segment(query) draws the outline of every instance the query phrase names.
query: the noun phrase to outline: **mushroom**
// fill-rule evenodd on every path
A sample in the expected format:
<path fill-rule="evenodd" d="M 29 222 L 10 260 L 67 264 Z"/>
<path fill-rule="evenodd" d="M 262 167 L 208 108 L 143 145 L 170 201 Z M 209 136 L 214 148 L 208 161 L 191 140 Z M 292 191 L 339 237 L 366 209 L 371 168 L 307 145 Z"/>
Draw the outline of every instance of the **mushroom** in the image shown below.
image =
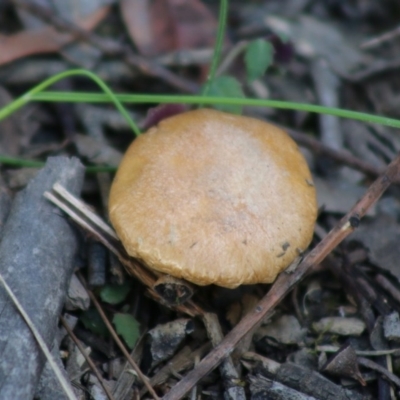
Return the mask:
<path fill-rule="evenodd" d="M 242 284 L 270 283 L 306 249 L 312 238 L 317 212 L 316 193 L 308 166 L 294 141 L 281 129 L 273 125 L 253 118 L 235 115 L 209 109 L 198 109 L 167 118 L 133 141 L 122 160 L 111 189 L 109 204 L 110 219 L 128 254 L 143 261 L 149 268 L 200 285 L 214 284 L 233 289 Z"/>

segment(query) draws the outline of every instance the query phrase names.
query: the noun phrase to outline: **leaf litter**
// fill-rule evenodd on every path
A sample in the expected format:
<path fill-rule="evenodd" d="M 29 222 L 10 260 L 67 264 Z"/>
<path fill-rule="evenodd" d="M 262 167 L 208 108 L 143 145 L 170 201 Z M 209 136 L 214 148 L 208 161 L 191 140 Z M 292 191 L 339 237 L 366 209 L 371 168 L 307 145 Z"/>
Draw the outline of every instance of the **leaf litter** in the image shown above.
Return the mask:
<path fill-rule="evenodd" d="M 318 264 L 275 309 L 276 314 L 264 319 L 255 334 L 245 335 L 242 346 L 236 346 L 228 364 L 205 376 L 201 385 L 195 387 L 200 398 L 221 398 L 224 393 L 232 398 L 260 398 L 277 393 L 277 384 L 284 398 L 295 393 L 325 399 L 334 391 L 336 398 L 376 398 L 378 389 L 388 394 L 400 392 L 394 372 L 399 368 L 399 354 L 396 350 L 399 341 L 400 275 L 398 264 L 399 211 L 398 188 L 395 183 L 363 220 L 355 225 L 355 230 L 326 261 Z M 199 50 L 213 48 L 218 10 L 207 1 L 126 1 L 109 8 L 110 3 L 92 2 L 90 12 L 77 11 L 71 2 L 69 11 L 40 3 L 54 12 L 53 19 L 20 6 L 18 1 L 0 7 L 12 15 L 13 29 L 0 31 L 0 87 L 9 101 L 54 71 L 50 66 L 65 69 L 80 65 L 101 73 L 116 92 L 170 93 L 202 86 L 206 73 L 207 58 L 199 59 Z M 286 63 L 272 63 L 264 74 L 252 72 L 259 90 L 248 84 L 244 53 L 229 62 L 224 74 L 238 81 L 245 94 L 263 93 L 274 99 L 311 102 L 327 105 L 335 102 L 339 107 L 398 117 L 398 64 L 399 37 L 394 28 L 400 12 L 394 1 L 385 1 L 385 7 L 372 1 L 348 4 L 340 0 L 328 3 L 287 1 L 262 3 L 231 2 L 225 53 L 240 40 L 249 41 L 277 36 L 291 44 L 293 54 Z M 143 368 L 158 396 L 169 398 L 182 386 L 182 380 L 210 351 L 210 331 L 213 346 L 233 329 L 270 288 L 262 285 L 228 291 L 213 287 L 197 289 L 191 304 L 177 306 L 164 303 L 151 288 L 157 278 L 143 271 L 142 283 L 125 275 L 122 268 L 113 266 L 119 275 L 105 274 L 106 286 L 122 280 L 131 287 L 129 295 L 116 303 L 102 302 L 107 315 L 114 322 L 129 319 L 127 325 L 116 329 L 132 349 L 132 356 Z M 116 165 L 132 137 L 128 129 L 110 114 L 108 106 L 90 105 L 105 120 L 95 126 L 73 107 L 60 108 L 47 104 L 36 104 L 27 113 L 28 107 L 2 123 L 1 155 L 41 159 L 57 155 L 77 156 L 92 163 Z M 316 139 L 344 155 L 349 154 L 379 170 L 384 169 L 400 149 L 398 132 L 393 129 L 317 116 L 303 112 L 252 109 L 244 107 L 246 114 L 268 119 Z M 370 175 L 346 167 L 326 156 L 318 156 L 311 150 L 310 160 L 320 196 L 319 234 L 329 231 L 363 194 L 372 181 Z M 77 288 L 68 294 L 76 297 L 63 312 L 64 317 L 71 316 L 71 324 L 117 399 L 133 396 L 150 397 L 142 381 L 133 373 L 114 372 L 106 366 L 112 361 L 125 362 L 123 354 L 92 329 L 83 316 L 88 305 L 88 299 Z M 173 334 L 169 344 L 179 337 L 177 346 L 155 366 L 147 368 L 145 360 L 148 332 L 168 324 L 179 324 L 185 314 L 194 328 L 186 333 Z M 158 68 L 134 70 L 119 51 L 111 56 L 92 43 L 99 39 L 126 45 L 150 62 L 160 55 L 174 60 L 169 75 Z M 81 360 L 74 344 L 61 329 L 57 334 L 68 365 L 75 363 L 71 380 L 98 397 L 98 381 Z M 107 220 L 104 210 L 111 177 L 98 173 L 86 176 L 81 196 Z M 0 172 L 0 204 L 2 211 L 31 176 L 12 182 L 10 173 L 20 170 L 3 163 Z M 325 353 L 321 349 L 329 345 L 341 348 L 325 367 L 301 361 L 300 350 L 312 355 Z M 81 247 L 74 268 L 87 272 L 89 235 L 95 235 L 82 229 L 77 233 Z M 6 222 L 16 211 L 0 213 L 0 244 L 9 239 L 11 234 Z M 353 357 L 357 352 L 376 350 L 380 336 L 379 347 L 394 351 L 376 361 L 373 356 Z M 146 107 L 130 107 L 140 125 L 148 121 Z M 296 386 L 282 371 L 298 377 L 300 382 L 311 376 L 319 384 Z M 320 59 L 333 79 L 318 80 L 315 68 Z M 71 79 L 72 90 L 93 89 L 89 83 Z M 225 385 L 220 378 L 234 367 L 238 378 Z M 325 133 L 333 127 L 343 138 L 326 139 Z M 60 32 L 55 20 L 58 16 L 71 26 Z M 76 34 L 76 25 L 89 33 L 91 42 Z M 104 265 L 119 264 L 104 250 Z M 311 281 L 317 281 L 319 289 L 311 295 L 309 289 Z M 50 384 L 47 391 L 41 386 L 41 399 L 50 398 Z M 226 95 L 237 83 L 217 88 Z M 356 34 L 348 33 L 348 23 L 359 27 Z M 27 281 L 25 291 L 41 290 Z M 340 358 L 346 356 L 350 367 L 342 368 Z M 110 233 L 109 241 L 118 250 L 118 244 Z M 35 395 L 35 385 L 30 385 L 30 398 Z M 44 235 L 47 224 L 43 224 L 38 236 Z M 210 308 L 217 316 L 204 317 Z M 246 391 L 231 390 L 243 384 Z M 334 273 L 343 267 L 347 275 Z M 60 210 L 53 209 L 57 216 L 64 218 Z M 101 286 L 93 291 L 101 297 Z M 239 363 L 246 367 L 239 375 Z M 211 321 L 206 330 L 203 321 Z M 75 389 L 78 397 L 83 389 Z"/>

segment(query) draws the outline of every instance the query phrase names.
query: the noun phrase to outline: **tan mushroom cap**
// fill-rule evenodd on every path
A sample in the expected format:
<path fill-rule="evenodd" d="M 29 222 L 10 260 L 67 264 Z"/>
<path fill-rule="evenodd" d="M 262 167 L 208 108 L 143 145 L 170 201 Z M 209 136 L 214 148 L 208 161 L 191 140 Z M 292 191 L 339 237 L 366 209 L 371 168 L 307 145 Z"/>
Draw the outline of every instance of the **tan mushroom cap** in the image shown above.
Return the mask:
<path fill-rule="evenodd" d="M 141 260 L 150 268 L 201 285 L 214 284 L 232 289 L 242 284 L 269 283 L 307 247 L 311 240 L 317 213 L 316 193 L 307 164 L 294 141 L 282 130 L 270 124 L 248 117 L 233 115 L 209 109 L 201 109 L 177 115 L 164 120 L 134 141 L 125 154 L 112 186 L 109 205 L 111 221 L 128 254 Z"/>

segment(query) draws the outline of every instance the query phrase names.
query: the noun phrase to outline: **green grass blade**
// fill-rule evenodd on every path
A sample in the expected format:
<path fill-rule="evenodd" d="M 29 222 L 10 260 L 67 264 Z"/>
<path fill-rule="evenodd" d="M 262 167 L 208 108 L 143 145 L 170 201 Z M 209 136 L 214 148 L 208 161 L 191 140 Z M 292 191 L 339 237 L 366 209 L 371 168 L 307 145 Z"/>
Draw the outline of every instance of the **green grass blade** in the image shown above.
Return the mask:
<path fill-rule="evenodd" d="M 205 96 L 209 93 L 210 87 L 214 80 L 217 69 L 221 55 L 224 38 L 228 9 L 228 0 L 220 0 L 220 6 L 218 28 L 217 35 L 211 64 L 209 73 L 206 82 L 202 91 L 202 95 Z"/>
<path fill-rule="evenodd" d="M 400 120 L 377 115 L 354 111 L 311 104 L 261 99 L 212 97 L 176 95 L 155 95 L 137 94 L 131 95 L 123 94 L 121 95 L 115 94 L 115 98 L 122 103 L 134 103 L 149 104 L 170 103 L 203 104 L 210 105 L 219 104 L 264 107 L 293 110 L 310 112 L 335 116 L 370 123 L 374 123 L 391 127 L 400 128 Z M 31 100 L 42 101 L 51 101 L 103 103 L 109 102 L 109 96 L 99 93 L 85 93 L 55 92 L 43 92 L 33 95 Z"/>
<path fill-rule="evenodd" d="M 72 76 L 85 76 L 91 79 L 106 93 L 105 96 L 114 103 L 119 112 L 124 116 L 135 135 L 140 135 L 140 130 L 131 118 L 120 101 L 102 79 L 95 74 L 87 70 L 78 69 L 76 70 L 71 70 L 60 73 L 49 78 L 33 88 L 23 95 L 8 105 L 0 109 L 0 120 L 4 119 L 33 99 L 35 95 L 39 94 L 53 84 L 65 78 Z"/>
<path fill-rule="evenodd" d="M 0 155 L 0 165 L 6 165 L 19 167 L 32 168 L 41 168 L 46 164 L 42 161 L 28 160 L 23 158 L 6 156 L 7 155 Z M 105 172 L 115 172 L 117 168 L 113 166 L 100 166 L 90 165 L 86 167 L 86 172 L 90 173 Z"/>

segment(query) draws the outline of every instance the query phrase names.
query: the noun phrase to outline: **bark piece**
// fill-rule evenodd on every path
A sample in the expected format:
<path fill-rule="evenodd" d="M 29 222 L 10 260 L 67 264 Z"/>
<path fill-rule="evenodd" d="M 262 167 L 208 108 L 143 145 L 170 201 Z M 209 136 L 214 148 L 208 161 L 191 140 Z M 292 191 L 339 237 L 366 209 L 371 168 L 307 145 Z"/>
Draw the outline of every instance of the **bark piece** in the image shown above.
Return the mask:
<path fill-rule="evenodd" d="M 272 343 L 278 343 L 286 345 L 292 345 L 301 344 L 304 340 L 306 333 L 306 329 L 302 328 L 297 318 L 291 315 L 283 315 L 278 319 L 270 323 L 266 326 L 258 329 L 255 334 L 255 339 L 264 341 L 262 342 L 270 343 L 272 338 Z"/>
<path fill-rule="evenodd" d="M 390 314 L 385 316 L 383 320 L 383 322 L 384 336 L 387 340 L 392 341 L 400 342 L 400 320 L 399 313 L 397 312 L 393 312 Z"/>
<path fill-rule="evenodd" d="M 365 400 L 370 398 L 355 391 L 342 388 L 315 371 L 289 362 L 280 364 L 272 360 L 253 353 L 249 352 L 244 354 L 244 359 L 247 361 L 251 360 L 252 362 L 256 361 L 258 365 L 258 371 L 261 375 L 278 382 L 290 388 L 298 391 L 306 395 L 312 396 L 319 399 L 332 400 Z"/>
<path fill-rule="evenodd" d="M 43 197 L 43 193 L 51 188 L 55 182 L 59 182 L 78 195 L 82 185 L 84 170 L 78 159 L 70 159 L 63 157 L 49 158 L 45 167 L 15 199 L 12 209 L 3 231 L 3 236 L 0 246 L 0 272 L 11 288 L 34 323 L 48 346 L 52 345 L 56 332 L 58 317 L 65 298 L 67 287 L 73 270 L 75 253 L 77 249 L 77 239 L 72 228 L 65 217 L 49 202 Z M 6 294 L 3 288 L 0 288 L 0 382 L 0 398 L 9 399 L 31 399 L 34 394 L 45 360 L 32 334 Z"/>
<path fill-rule="evenodd" d="M 275 382 L 261 375 L 258 375 L 249 377 L 250 383 L 251 400 L 261 400 L 265 399 L 278 400 L 317 400 L 316 398 L 304 394 L 288 387 L 278 382 Z"/>
<path fill-rule="evenodd" d="M 361 374 L 358 366 L 356 353 L 353 347 L 348 344 L 344 346 L 325 364 L 321 370 L 322 371 L 334 376 L 345 377 L 349 377 L 359 381 L 361 385 L 365 386 L 366 383 Z"/>
<path fill-rule="evenodd" d="M 100 243 L 93 241 L 89 243 L 88 258 L 88 284 L 92 287 L 105 285 L 106 281 L 107 252 L 106 248 Z"/>
<path fill-rule="evenodd" d="M 400 257 L 400 246 L 398 246 L 400 239 L 400 226 L 398 222 L 390 216 L 380 215 L 379 217 L 362 224 L 358 230 L 353 234 L 351 240 L 362 243 L 362 244 L 368 251 L 369 260 L 380 269 L 386 271 L 395 277 L 400 281 L 400 265 L 398 261 Z"/>
<path fill-rule="evenodd" d="M 312 324 L 313 329 L 318 333 L 322 333 L 327 332 L 343 336 L 360 336 L 365 329 L 365 323 L 361 320 L 357 318 L 349 317 L 348 318 L 342 317 L 328 317 L 320 319 L 321 320 Z"/>
<path fill-rule="evenodd" d="M 90 305 L 90 299 L 88 294 L 81 282 L 79 281 L 78 277 L 74 274 L 71 279 L 69 287 L 65 304 L 65 308 L 67 311 L 82 310 L 87 310 Z"/>
<path fill-rule="evenodd" d="M 300 366 L 290 363 L 283 363 L 276 374 L 276 379 L 280 382 L 294 389 L 299 390 L 304 393 L 319 398 L 336 400 L 343 399 L 364 399 L 364 397 L 356 392 L 345 389 L 335 384 L 316 372 Z"/>
<path fill-rule="evenodd" d="M 189 319 L 178 319 L 162 325 L 159 325 L 149 331 L 147 343 L 148 357 L 144 358 L 151 360 L 151 368 L 157 365 L 161 362 L 171 357 L 175 352 L 187 335 L 193 332 L 194 328 L 193 321 Z"/>

